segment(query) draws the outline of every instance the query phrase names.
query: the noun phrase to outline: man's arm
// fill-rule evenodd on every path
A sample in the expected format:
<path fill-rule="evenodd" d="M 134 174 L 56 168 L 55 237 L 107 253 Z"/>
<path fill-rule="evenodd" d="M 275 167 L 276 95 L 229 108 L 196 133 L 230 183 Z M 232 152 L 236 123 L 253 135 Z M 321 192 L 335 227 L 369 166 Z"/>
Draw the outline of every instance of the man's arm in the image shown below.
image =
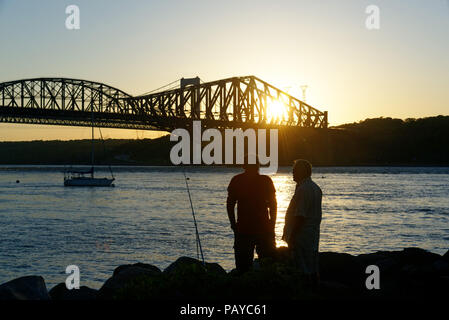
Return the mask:
<path fill-rule="evenodd" d="M 296 237 L 303 227 L 305 223 L 306 218 L 305 217 L 305 197 L 304 190 L 300 188 L 299 188 L 295 190 L 296 204 L 296 208 L 294 214 L 291 218 L 292 227 L 291 238 L 291 239 L 295 239 Z"/>
<path fill-rule="evenodd" d="M 236 229 L 235 209 L 236 199 L 232 197 L 232 196 L 228 194 L 227 201 L 227 212 L 229 220 L 231 225 L 231 229 L 235 231 Z"/>

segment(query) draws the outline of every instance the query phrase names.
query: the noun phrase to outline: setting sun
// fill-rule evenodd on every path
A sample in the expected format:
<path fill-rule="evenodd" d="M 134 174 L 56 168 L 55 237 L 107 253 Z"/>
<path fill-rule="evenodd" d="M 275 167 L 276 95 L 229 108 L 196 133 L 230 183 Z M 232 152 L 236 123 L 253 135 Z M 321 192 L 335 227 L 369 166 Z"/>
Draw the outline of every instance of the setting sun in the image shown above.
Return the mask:
<path fill-rule="evenodd" d="M 267 122 L 271 122 L 277 119 L 282 120 L 282 119 L 287 117 L 287 107 L 285 104 L 278 100 L 272 100 L 268 103 L 267 110 Z"/>

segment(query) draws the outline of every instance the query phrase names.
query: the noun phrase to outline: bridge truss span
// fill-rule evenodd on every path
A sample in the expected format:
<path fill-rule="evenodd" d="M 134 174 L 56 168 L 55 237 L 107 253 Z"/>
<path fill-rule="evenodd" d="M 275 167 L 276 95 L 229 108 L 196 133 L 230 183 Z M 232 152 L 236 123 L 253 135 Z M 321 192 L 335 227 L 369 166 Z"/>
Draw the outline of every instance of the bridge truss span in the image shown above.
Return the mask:
<path fill-rule="evenodd" d="M 133 96 L 115 88 L 102 83 L 84 80 L 64 78 L 38 78 L 12 81 L 0 83 L 0 122 L 81 126 L 91 126 L 94 118 L 94 125 L 100 127 L 158 130 L 168 131 L 180 127 L 187 127 L 191 125 L 192 120 L 201 120 L 204 127 L 229 128 L 256 127 L 260 128 L 285 126 L 323 128 L 327 128 L 327 112 L 321 112 L 306 103 L 267 83 L 254 76 L 228 78 L 211 82 L 194 84 L 141 96 Z"/>

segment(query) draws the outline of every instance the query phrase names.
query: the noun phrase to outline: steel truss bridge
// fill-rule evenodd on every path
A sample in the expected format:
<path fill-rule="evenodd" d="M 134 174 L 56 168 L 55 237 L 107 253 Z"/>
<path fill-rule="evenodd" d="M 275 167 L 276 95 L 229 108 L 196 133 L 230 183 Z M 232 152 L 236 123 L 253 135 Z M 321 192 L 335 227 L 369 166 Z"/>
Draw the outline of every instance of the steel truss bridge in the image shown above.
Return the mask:
<path fill-rule="evenodd" d="M 76 126 L 92 126 L 92 120 L 96 127 L 170 131 L 175 128 L 189 127 L 193 120 L 201 120 L 203 126 L 212 128 L 249 128 L 299 127 L 328 128 L 327 113 L 319 110 L 254 76 L 234 77 L 211 82 L 182 85 L 178 88 L 139 96 L 133 96 L 121 90 L 102 83 L 84 80 L 64 78 L 39 78 L 18 80 L 0 83 L 0 122 Z M 274 105 L 283 109 L 274 113 L 271 109 Z"/>

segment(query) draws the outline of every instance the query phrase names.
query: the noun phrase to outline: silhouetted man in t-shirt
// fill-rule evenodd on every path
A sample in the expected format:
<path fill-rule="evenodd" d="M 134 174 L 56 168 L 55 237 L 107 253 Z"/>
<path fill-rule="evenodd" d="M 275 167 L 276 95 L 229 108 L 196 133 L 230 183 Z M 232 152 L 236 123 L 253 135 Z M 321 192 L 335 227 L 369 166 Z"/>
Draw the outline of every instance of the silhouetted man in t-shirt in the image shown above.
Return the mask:
<path fill-rule="evenodd" d="M 275 227 L 277 208 L 275 189 L 272 181 L 269 176 L 259 174 L 259 164 L 247 164 L 243 166 L 245 172 L 233 177 L 228 187 L 227 210 L 231 226 L 235 236 L 234 247 L 236 268 L 240 273 L 249 270 L 252 266 L 255 248 L 259 258 L 269 257 L 273 255 L 275 250 Z M 236 219 L 234 209 L 237 202 L 237 222 Z"/>

